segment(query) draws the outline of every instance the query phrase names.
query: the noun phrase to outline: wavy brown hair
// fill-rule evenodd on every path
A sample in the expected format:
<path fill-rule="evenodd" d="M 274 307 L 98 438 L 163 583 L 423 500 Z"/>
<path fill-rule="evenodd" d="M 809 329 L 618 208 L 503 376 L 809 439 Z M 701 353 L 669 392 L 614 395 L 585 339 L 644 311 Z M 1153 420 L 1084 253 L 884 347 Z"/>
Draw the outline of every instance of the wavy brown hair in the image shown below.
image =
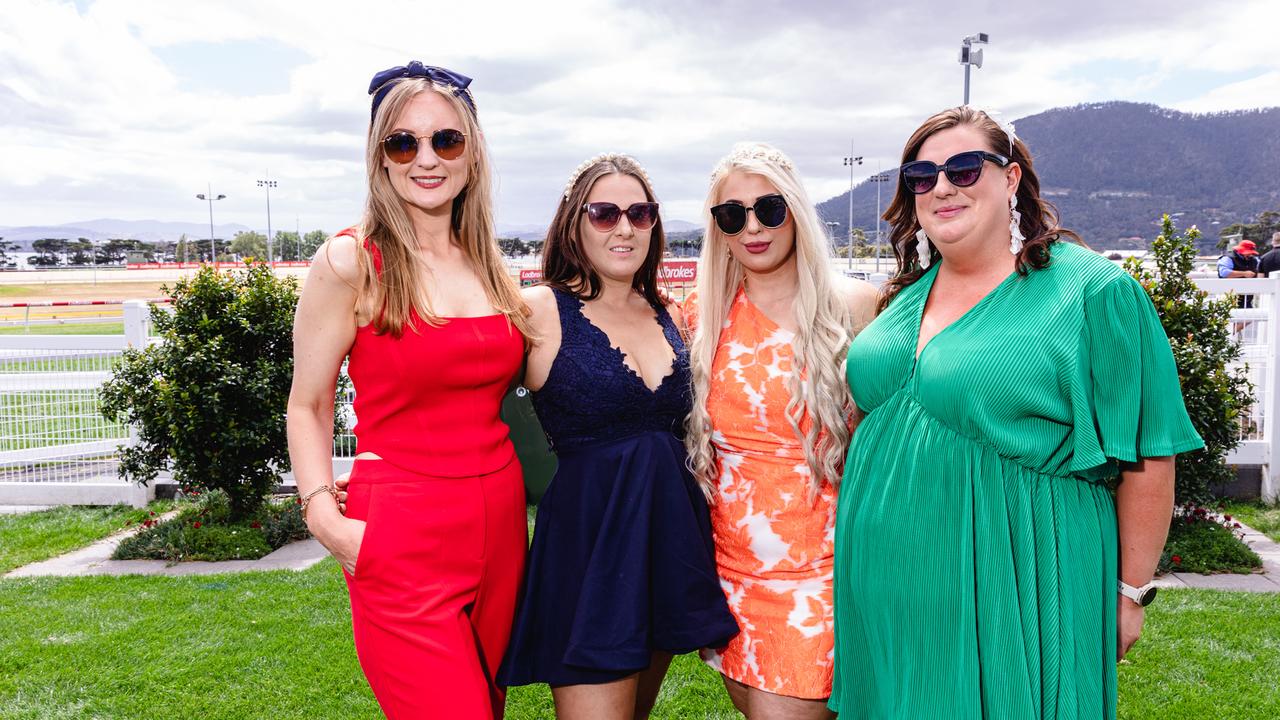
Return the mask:
<path fill-rule="evenodd" d="M 543 250 L 542 279 L 544 283 L 571 293 L 584 300 L 597 299 L 601 290 L 601 280 L 582 247 L 582 207 L 595 183 L 606 175 L 617 174 L 633 177 L 639 182 L 648 202 L 657 202 L 653 190 L 641 166 L 630 156 L 613 154 L 602 157 L 581 172 L 568 192 L 568 199 L 562 198 L 548 231 Z M 660 214 L 651 230 L 648 252 L 642 265 L 633 277 L 632 288 L 641 295 L 656 309 L 664 304 L 658 292 L 658 273 L 665 249 L 665 236 Z"/>
<path fill-rule="evenodd" d="M 492 173 L 483 134 L 474 111 L 454 93 L 453 88 L 419 78 L 400 80 L 386 95 L 370 124 L 366 148 L 368 195 L 359 234 L 377 247 L 382 259 L 381 273 L 375 269 L 369 249 L 362 243 L 359 254 L 362 279 L 357 295 L 359 305 L 370 310 L 374 331 L 400 337 L 407 326 L 414 330 L 410 312 L 429 325 L 438 326 L 447 321 L 433 312 L 427 290 L 429 271 L 419 257 L 417 238 L 406 202 L 392 186 L 383 160 L 382 142 L 406 105 L 422 92 L 435 92 L 446 98 L 457 113 L 467 140 L 464 155 L 468 165 L 468 181 L 451 205 L 451 230 L 482 284 L 490 304 L 529 339 L 533 337 L 528 318 L 530 312 L 510 274 L 495 239 L 492 196 Z"/>
<path fill-rule="evenodd" d="M 1011 144 L 1009 137 L 999 124 L 983 111 L 967 106 L 961 106 L 939 112 L 928 119 L 911 135 L 903 151 L 901 166 L 916 160 L 921 147 L 928 138 L 941 131 L 965 124 L 975 127 L 986 137 L 986 150 L 1008 157 L 1021 168 L 1022 175 L 1016 192 L 1021 219 L 1020 228 L 1026 240 L 1016 259 L 1017 272 L 1024 276 L 1032 269 L 1041 269 L 1049 265 L 1052 244 L 1065 237 L 1080 241 L 1078 234 L 1059 226 L 1057 208 L 1040 197 L 1040 184 L 1027 146 L 1019 138 Z M 882 311 L 901 290 L 921 277 L 925 270 L 920 266 L 915 235 L 921 228 L 915 209 L 915 195 L 908 190 L 899 173 L 895 196 L 883 217 L 890 225 L 890 237 L 897 264 L 897 271 L 882 290 L 878 310 Z M 931 247 L 931 252 L 937 257 L 937 247 Z"/>

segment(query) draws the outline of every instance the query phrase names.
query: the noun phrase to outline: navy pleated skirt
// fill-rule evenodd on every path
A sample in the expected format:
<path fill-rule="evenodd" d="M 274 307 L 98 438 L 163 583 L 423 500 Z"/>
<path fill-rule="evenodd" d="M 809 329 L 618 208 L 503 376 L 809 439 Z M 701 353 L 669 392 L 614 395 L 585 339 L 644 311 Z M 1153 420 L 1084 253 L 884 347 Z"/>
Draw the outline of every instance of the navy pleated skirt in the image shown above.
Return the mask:
<path fill-rule="evenodd" d="M 705 647 L 721 647 L 739 632 L 716 574 L 707 504 L 685 466 L 685 451 L 680 441 L 669 432 L 647 432 L 558 454 L 559 467 L 539 506 L 526 573 L 526 582 L 508 650 L 497 679 L 504 687 L 546 682 L 552 685 L 596 684 L 615 680 L 647 668 L 654 650 L 679 654 Z"/>

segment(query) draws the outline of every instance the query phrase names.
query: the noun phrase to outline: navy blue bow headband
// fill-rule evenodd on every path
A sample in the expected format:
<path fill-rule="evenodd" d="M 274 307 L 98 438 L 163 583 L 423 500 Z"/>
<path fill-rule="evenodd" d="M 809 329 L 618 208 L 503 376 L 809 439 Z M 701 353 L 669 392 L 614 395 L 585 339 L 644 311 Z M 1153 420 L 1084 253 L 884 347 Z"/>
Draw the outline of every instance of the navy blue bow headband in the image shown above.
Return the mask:
<path fill-rule="evenodd" d="M 474 100 L 467 88 L 473 79 L 443 68 L 425 65 L 418 61 L 412 61 L 406 66 L 399 66 L 377 73 L 370 82 L 368 93 L 373 96 L 371 112 L 371 121 L 376 114 L 377 110 L 386 95 L 398 80 L 409 78 L 424 78 L 436 83 L 453 87 L 454 93 L 475 113 Z"/>

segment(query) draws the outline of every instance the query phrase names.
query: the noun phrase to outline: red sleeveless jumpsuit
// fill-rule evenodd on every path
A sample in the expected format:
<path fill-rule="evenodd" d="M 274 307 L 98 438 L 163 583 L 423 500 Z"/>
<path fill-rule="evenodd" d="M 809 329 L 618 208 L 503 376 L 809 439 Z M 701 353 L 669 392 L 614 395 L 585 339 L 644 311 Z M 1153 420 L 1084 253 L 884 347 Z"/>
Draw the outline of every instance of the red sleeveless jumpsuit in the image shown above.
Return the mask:
<path fill-rule="evenodd" d="M 493 680 L 508 644 L 527 546 L 526 507 L 521 469 L 499 413 L 502 398 L 523 361 L 523 336 L 500 314 L 473 318 L 448 318 L 436 328 L 414 317 L 416 331 L 408 326 L 400 338 L 359 327 L 349 355 L 349 374 L 354 384 L 357 451 L 377 453 L 382 459 L 357 459 L 350 477 L 346 516 L 367 522 L 354 574 L 346 574 L 351 603 L 354 639 L 361 666 L 384 713 L 392 720 L 412 718 L 502 718 L 504 695 Z M 380 252 L 368 243 L 376 268 L 381 269 Z"/>

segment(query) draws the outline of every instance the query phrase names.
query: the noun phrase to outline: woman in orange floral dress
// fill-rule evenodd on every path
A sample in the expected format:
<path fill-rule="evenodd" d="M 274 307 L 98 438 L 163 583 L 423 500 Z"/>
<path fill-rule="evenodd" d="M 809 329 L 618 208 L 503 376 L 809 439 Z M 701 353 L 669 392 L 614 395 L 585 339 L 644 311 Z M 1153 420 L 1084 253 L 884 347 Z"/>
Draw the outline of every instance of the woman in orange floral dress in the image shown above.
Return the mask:
<path fill-rule="evenodd" d="M 694 332 L 690 347 L 695 397 L 686 439 L 693 471 L 711 497 L 712 526 L 721 583 L 742 631 L 727 647 L 704 650 L 704 659 L 721 673 L 734 705 L 747 717 L 830 718 L 825 702 L 831 691 L 833 647 L 832 580 L 836 491 L 855 413 L 843 372 L 843 359 L 852 336 L 874 315 L 876 293 L 868 284 L 834 276 L 824 228 L 790 160 L 777 149 L 761 144 L 740 144 L 717 165 L 707 203 L 707 226 L 696 290 L 685 303 L 686 320 Z"/>

